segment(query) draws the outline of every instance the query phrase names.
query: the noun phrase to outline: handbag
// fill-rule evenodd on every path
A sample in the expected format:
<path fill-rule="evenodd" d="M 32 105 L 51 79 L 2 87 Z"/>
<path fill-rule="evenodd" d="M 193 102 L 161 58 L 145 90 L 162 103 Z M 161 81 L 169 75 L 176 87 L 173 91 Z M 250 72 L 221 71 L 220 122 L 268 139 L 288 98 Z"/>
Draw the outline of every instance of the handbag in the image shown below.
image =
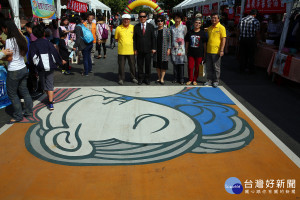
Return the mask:
<path fill-rule="evenodd" d="M 203 63 L 203 60 L 202 62 L 199 66 L 199 77 L 204 77 L 205 75 L 205 63 Z"/>

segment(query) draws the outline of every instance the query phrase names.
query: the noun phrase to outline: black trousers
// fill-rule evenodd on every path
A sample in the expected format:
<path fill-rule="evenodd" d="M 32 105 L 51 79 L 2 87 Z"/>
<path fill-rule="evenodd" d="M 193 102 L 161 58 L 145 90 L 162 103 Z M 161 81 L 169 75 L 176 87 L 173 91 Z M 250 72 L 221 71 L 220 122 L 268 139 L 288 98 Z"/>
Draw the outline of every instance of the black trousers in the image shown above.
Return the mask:
<path fill-rule="evenodd" d="M 184 64 L 175 64 L 174 63 L 173 68 L 174 81 L 183 82 L 184 82 Z"/>
<path fill-rule="evenodd" d="M 138 77 L 139 81 L 150 81 L 151 71 L 151 53 L 142 53 L 138 52 L 137 59 L 138 73 Z M 145 72 L 144 69 L 144 62 L 145 64 Z"/>
<path fill-rule="evenodd" d="M 240 70 L 243 71 L 246 69 L 253 72 L 255 71 L 254 60 L 256 48 L 257 47 L 255 38 L 241 38 L 240 43 Z"/>
<path fill-rule="evenodd" d="M 101 42 L 100 46 L 97 42 L 97 45 L 98 55 L 101 55 L 101 46 L 102 46 L 104 51 L 104 55 L 106 55 L 106 43 L 103 42 L 102 44 Z"/>

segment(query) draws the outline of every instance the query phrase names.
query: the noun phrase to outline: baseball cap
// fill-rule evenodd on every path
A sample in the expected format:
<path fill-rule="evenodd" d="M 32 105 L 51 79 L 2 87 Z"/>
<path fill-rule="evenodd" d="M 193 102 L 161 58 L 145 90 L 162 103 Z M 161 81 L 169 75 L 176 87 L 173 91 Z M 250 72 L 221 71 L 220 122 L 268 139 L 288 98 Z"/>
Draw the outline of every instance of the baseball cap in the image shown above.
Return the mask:
<path fill-rule="evenodd" d="M 123 14 L 122 17 L 122 19 L 131 19 L 131 16 L 128 14 Z"/>

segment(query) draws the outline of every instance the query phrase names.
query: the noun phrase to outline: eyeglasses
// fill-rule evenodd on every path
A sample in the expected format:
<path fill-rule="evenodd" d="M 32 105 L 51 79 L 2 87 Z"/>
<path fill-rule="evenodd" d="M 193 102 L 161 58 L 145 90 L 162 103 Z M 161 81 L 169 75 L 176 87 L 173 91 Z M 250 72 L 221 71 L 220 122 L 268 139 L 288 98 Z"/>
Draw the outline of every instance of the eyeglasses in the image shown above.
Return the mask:
<path fill-rule="evenodd" d="M 146 18 L 148 16 L 138 16 L 141 18 Z"/>
<path fill-rule="evenodd" d="M 165 22 L 162 20 L 157 20 L 158 24 L 160 22 Z"/>

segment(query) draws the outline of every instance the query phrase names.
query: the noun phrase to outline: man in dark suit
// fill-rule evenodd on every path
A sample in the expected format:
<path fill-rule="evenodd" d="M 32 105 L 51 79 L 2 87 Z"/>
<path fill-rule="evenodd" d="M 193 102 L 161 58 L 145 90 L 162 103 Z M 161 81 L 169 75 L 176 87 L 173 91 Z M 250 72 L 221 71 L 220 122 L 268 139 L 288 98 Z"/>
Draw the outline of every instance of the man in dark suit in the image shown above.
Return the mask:
<path fill-rule="evenodd" d="M 140 23 L 135 26 L 134 29 L 134 43 L 135 55 L 137 55 L 138 77 L 138 84 L 140 85 L 144 82 L 148 85 L 150 85 L 151 63 L 151 53 L 153 54 L 157 51 L 155 50 L 154 35 L 154 26 L 151 24 L 146 22 L 147 20 L 147 14 L 144 10 L 139 13 L 139 17 Z M 144 61 L 145 63 L 145 73 L 144 70 Z"/>

